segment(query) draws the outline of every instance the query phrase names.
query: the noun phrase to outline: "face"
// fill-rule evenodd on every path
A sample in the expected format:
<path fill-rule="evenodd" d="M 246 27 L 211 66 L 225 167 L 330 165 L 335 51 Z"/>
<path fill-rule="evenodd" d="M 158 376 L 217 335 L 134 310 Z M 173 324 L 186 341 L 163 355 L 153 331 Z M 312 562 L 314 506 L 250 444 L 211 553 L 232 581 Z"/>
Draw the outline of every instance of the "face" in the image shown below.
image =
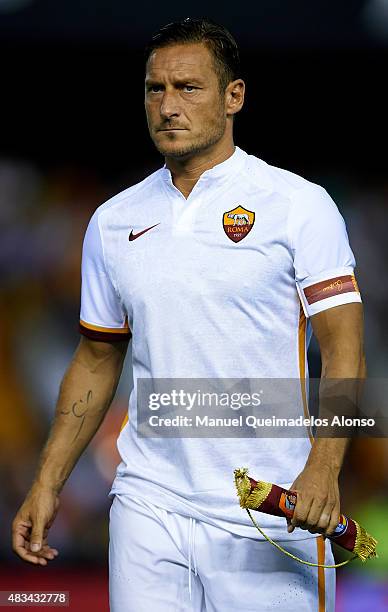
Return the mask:
<path fill-rule="evenodd" d="M 225 96 L 220 90 L 218 78 L 211 53 L 203 43 L 193 44 L 174 45 L 154 50 L 147 63 L 145 87 L 145 106 L 150 135 L 158 151 L 166 157 L 181 158 L 189 156 L 209 148 L 220 140 L 225 132 L 227 118 Z"/>

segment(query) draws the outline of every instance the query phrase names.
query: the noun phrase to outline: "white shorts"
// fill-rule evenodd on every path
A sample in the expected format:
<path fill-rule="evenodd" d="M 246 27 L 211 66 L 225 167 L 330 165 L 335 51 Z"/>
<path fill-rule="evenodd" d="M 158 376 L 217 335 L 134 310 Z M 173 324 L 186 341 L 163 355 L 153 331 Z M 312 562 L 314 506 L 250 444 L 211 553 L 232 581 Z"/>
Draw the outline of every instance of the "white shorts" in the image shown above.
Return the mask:
<path fill-rule="evenodd" d="M 162 509 L 146 501 L 124 495 L 115 495 L 110 511 L 109 580 L 110 612 L 275 612 L 335 612 L 335 569 L 319 569 L 303 565 L 279 552 L 269 542 L 239 536 L 213 525 Z M 321 536 L 285 544 L 285 548 L 295 555 L 312 562 L 334 563 L 330 541 Z"/>

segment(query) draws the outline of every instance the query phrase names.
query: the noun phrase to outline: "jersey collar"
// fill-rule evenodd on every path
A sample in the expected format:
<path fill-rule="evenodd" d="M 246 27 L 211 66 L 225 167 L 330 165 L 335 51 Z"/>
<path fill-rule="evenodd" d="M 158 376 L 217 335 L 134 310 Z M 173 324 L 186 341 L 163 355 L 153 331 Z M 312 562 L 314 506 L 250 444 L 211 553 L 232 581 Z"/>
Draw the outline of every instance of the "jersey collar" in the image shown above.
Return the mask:
<path fill-rule="evenodd" d="M 222 162 L 216 165 L 212 168 L 203 172 L 200 178 L 201 181 L 205 179 L 211 181 L 216 181 L 219 179 L 224 179 L 229 177 L 233 174 L 237 173 L 241 170 L 248 155 L 243 150 L 236 146 L 233 154 L 228 158 Z M 170 171 L 165 164 L 161 170 L 162 172 L 162 178 L 169 183 L 172 184 L 172 176 Z"/>

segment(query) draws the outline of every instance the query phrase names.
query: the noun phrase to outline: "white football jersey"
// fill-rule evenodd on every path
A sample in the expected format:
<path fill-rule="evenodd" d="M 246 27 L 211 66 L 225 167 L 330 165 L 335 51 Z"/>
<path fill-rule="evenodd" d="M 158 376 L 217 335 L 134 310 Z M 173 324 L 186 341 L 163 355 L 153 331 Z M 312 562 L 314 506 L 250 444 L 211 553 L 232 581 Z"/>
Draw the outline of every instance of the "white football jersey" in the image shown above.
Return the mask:
<path fill-rule="evenodd" d="M 132 337 L 134 388 L 118 441 L 121 460 L 111 491 L 147 499 L 169 510 L 219 525 L 235 533 L 253 537 L 258 535 L 245 511 L 239 507 L 233 480 L 233 469 L 247 465 L 253 477 L 288 487 L 304 467 L 311 445 L 307 429 L 305 438 L 144 438 L 136 435 L 136 381 L 140 378 L 285 378 L 305 380 L 307 373 L 306 350 L 310 333 L 309 316 L 341 304 L 362 301 L 354 276 L 355 260 L 348 241 L 344 220 L 325 189 L 291 172 L 271 166 L 237 147 L 231 157 L 202 174 L 187 200 L 175 186 L 166 166 L 109 200 L 95 211 L 85 235 L 82 264 L 81 332 L 90 338 L 113 341 Z M 262 515 L 259 521 L 273 537 L 287 539 L 314 537 L 303 530 L 287 534 L 284 519 Z M 307 410 L 302 383 L 299 410 L 305 416 Z"/>

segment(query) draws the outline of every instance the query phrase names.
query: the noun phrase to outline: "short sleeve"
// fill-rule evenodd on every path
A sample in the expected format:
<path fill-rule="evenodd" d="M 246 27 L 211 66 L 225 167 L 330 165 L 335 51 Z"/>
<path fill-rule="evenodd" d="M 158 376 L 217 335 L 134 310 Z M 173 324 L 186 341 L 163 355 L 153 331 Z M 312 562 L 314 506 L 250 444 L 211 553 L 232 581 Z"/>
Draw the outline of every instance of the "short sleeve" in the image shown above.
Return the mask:
<path fill-rule="evenodd" d="M 289 218 L 289 236 L 294 259 L 295 278 L 297 288 L 305 314 L 308 317 L 331 307 L 353 302 L 361 302 L 360 292 L 354 275 L 355 259 L 350 247 L 344 220 L 334 202 L 325 190 L 317 185 L 311 185 L 294 193 Z"/>
<path fill-rule="evenodd" d="M 104 257 L 103 247 L 97 213 L 95 213 L 90 221 L 85 235 L 83 244 L 81 274 L 82 278 L 81 285 L 80 333 L 91 339 L 110 342 L 128 339 L 132 336 L 128 326 L 126 314 L 107 272 Z"/>

